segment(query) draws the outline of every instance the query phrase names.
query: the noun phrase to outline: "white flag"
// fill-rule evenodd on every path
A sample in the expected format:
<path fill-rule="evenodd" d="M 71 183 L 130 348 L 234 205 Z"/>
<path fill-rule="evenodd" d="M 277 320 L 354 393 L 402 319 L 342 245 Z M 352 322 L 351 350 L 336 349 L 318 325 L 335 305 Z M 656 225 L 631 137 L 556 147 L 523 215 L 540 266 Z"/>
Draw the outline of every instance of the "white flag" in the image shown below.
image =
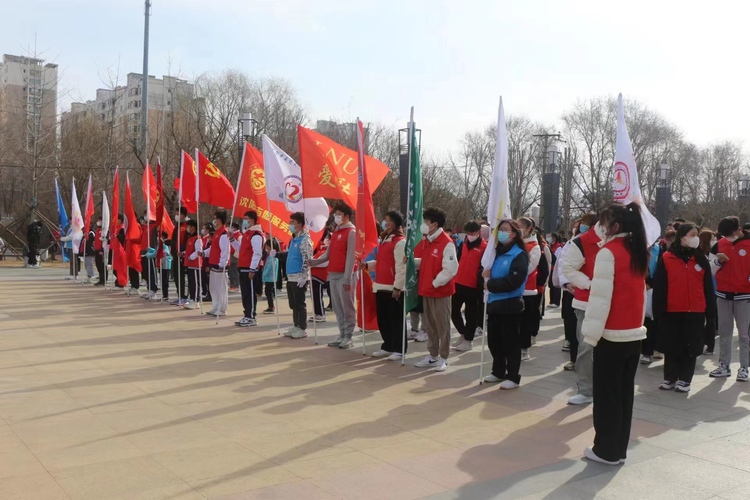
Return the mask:
<path fill-rule="evenodd" d="M 661 230 L 658 220 L 650 213 L 643 200 L 639 185 L 639 180 L 631 141 L 625 124 L 622 94 L 618 95 L 618 116 L 616 140 L 615 163 L 613 173 L 613 186 L 614 200 L 626 205 L 633 202 L 639 204 L 646 233 L 647 244 L 650 246 L 660 238 Z"/>
<path fill-rule="evenodd" d="M 76 192 L 75 181 L 73 178 L 72 185 L 72 196 L 71 219 L 71 225 L 72 245 L 73 253 L 77 254 L 79 250 L 80 244 L 83 238 L 83 232 L 84 224 Z"/>
<path fill-rule="evenodd" d="M 500 97 L 498 115 L 495 158 L 492 176 L 487 213 L 487 219 L 492 232 L 481 261 L 483 269 L 491 269 L 496 256 L 496 250 L 498 226 L 500 220 L 511 219 L 508 177 L 508 144 L 505 115 L 502 98 Z"/>
<path fill-rule="evenodd" d="M 302 174 L 300 166 L 265 135 L 263 135 L 263 151 L 266 186 L 267 193 L 269 201 L 279 201 L 285 204 L 288 211 L 293 212 L 304 212 L 307 228 L 312 232 L 322 231 L 325 227 L 329 214 L 329 208 L 324 198 L 304 198 L 302 186 Z"/>
<path fill-rule="evenodd" d="M 102 194 L 102 218 L 101 237 L 107 237 L 109 233 L 110 225 L 110 210 L 105 191 Z"/>

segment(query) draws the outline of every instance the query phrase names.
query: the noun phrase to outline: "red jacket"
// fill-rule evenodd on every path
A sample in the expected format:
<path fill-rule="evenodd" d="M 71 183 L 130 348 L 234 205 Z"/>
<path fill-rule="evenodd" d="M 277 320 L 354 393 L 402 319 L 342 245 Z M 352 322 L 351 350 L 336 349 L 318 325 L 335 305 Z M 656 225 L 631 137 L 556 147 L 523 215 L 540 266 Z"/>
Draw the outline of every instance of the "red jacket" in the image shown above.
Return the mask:
<path fill-rule="evenodd" d="M 600 248 L 598 244 L 601 240 L 593 227 L 591 229 L 573 241 L 579 248 L 584 257 L 585 261 L 580 271 L 592 280 L 595 261 Z M 583 302 L 588 302 L 590 290 L 575 288 L 574 299 Z"/>
<path fill-rule="evenodd" d="M 328 281 L 328 276 L 329 272 L 328 267 L 328 263 L 322 267 L 311 267 L 311 273 L 312 277 L 322 282 Z M 313 255 L 313 259 L 317 259 L 323 256 L 328 247 L 328 246 L 321 242 L 317 250 Z"/>
<path fill-rule="evenodd" d="M 455 281 L 453 278 L 446 284 L 437 288 L 433 287 L 433 282 L 443 269 L 443 264 L 444 250 L 448 244 L 454 245 L 452 240 L 444 231 L 431 242 L 425 237 L 420 243 L 421 262 L 419 271 L 418 292 L 419 296 L 434 298 L 442 298 L 452 296 L 455 292 Z"/>
<path fill-rule="evenodd" d="M 537 267 L 528 275 L 525 287 L 525 290 L 537 290 L 537 284 L 538 264 Z M 530 253 L 533 248 L 538 246 L 538 242 L 534 241 L 532 242 L 526 242 L 525 244 L 526 252 L 530 254 Z M 542 250 L 540 247 L 540 251 Z"/>
<path fill-rule="evenodd" d="M 356 229 L 353 227 L 345 227 L 345 228 L 337 230 L 331 235 L 331 240 L 329 248 L 329 262 L 328 271 L 336 273 L 345 273 L 346 260 L 348 249 L 348 238 L 350 233 Z"/>
<path fill-rule="evenodd" d="M 635 275 L 631 269 L 631 257 L 624 244 L 624 238 L 616 238 L 604 245 L 614 255 L 614 277 L 610 311 L 605 326 L 606 330 L 625 331 L 643 328 L 643 312 L 645 308 L 645 276 Z"/>
<path fill-rule="evenodd" d="M 238 268 L 243 269 L 250 269 L 254 254 L 252 246 L 252 238 L 257 235 L 261 235 L 261 253 L 263 247 L 265 238 L 262 231 L 253 230 L 249 230 L 243 234 L 240 246 L 238 258 Z"/>
<path fill-rule="evenodd" d="M 209 265 L 213 267 L 218 267 L 220 262 L 221 254 L 220 244 L 219 243 L 221 236 L 227 233 L 226 228 L 222 227 L 221 229 L 215 231 L 211 241 L 211 251 L 209 257 Z"/>
<path fill-rule="evenodd" d="M 487 242 L 482 239 L 477 247 L 473 248 L 468 247 L 468 240 L 465 239 L 463 244 L 459 263 L 458 272 L 455 279 L 455 283 L 470 288 L 477 288 L 479 285 L 478 276 L 482 257 L 487 246 Z"/>
<path fill-rule="evenodd" d="M 95 234 L 93 243 L 93 247 L 95 251 L 99 252 L 103 250 L 103 243 L 101 239 L 101 228 L 97 227 L 95 230 Z"/>
<path fill-rule="evenodd" d="M 743 237 L 730 243 L 725 237 L 718 241 L 718 252 L 726 255 L 730 259 L 722 265 L 715 274 L 717 295 L 725 298 L 727 293 L 732 294 L 734 300 L 739 300 L 750 299 L 750 238 Z"/>
<path fill-rule="evenodd" d="M 683 312 L 704 313 L 706 309 L 706 300 L 704 282 L 706 270 L 696 262 L 695 257 L 691 257 L 687 263 L 668 250 L 662 257 L 664 266 L 667 276 L 667 293 L 666 312 Z"/>
<path fill-rule="evenodd" d="M 405 239 L 404 235 L 398 235 L 388 239 L 379 244 L 375 269 L 375 282 L 381 285 L 393 285 L 395 281 L 396 271 L 396 263 L 394 253 L 395 248 L 397 243 Z"/>
<path fill-rule="evenodd" d="M 185 244 L 185 251 L 183 259 L 183 265 L 186 267 L 195 269 L 197 268 L 201 268 L 203 263 L 203 258 L 199 256 L 194 260 L 190 260 L 189 258 L 195 251 L 196 242 L 198 241 L 199 235 L 196 234 L 192 236 L 185 234 L 187 240 Z"/>

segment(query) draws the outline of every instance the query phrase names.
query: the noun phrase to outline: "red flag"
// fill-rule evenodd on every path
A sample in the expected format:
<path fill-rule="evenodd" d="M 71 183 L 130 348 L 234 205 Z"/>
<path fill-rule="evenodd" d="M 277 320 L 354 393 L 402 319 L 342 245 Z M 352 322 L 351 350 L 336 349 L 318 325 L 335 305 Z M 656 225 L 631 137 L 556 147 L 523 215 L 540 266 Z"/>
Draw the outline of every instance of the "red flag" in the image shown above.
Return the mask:
<path fill-rule="evenodd" d="M 349 149 L 314 131 L 299 125 L 298 132 L 300 159 L 300 166 L 305 173 L 302 177 L 303 191 L 306 197 L 318 197 L 342 199 L 349 205 L 353 207 L 357 205 L 357 191 L 355 187 L 358 183 L 358 153 Z M 372 192 L 378 187 L 389 172 L 388 166 L 373 157 L 366 156 L 368 171 L 367 176 Z"/>
<path fill-rule="evenodd" d="M 114 271 L 116 271 L 118 285 L 122 287 L 126 285 L 128 277 L 126 259 L 123 249 L 117 237 L 120 228 L 118 216 L 119 214 L 119 167 L 116 167 L 114 178 L 112 200 L 112 213 L 110 221 L 110 228 L 109 233 L 110 245 L 113 254 L 112 259 L 112 266 Z"/>
<path fill-rule="evenodd" d="M 195 199 L 196 187 L 196 179 L 197 175 L 195 162 L 191 156 L 182 150 L 181 158 L 180 177 L 176 179 L 174 185 L 179 194 L 181 205 L 187 208 L 188 212 L 193 213 L 197 213 L 197 203 Z"/>
<path fill-rule="evenodd" d="M 84 220 L 84 237 L 88 238 L 90 223 L 91 218 L 94 212 L 94 202 L 92 194 L 92 177 L 90 173 L 88 184 L 86 199 L 85 211 Z"/>
<path fill-rule="evenodd" d="M 364 330 L 378 330 L 377 313 L 377 308 L 375 294 L 372 289 L 373 287 L 373 281 L 369 272 L 365 272 L 360 275 L 356 294 L 357 308 L 357 325 L 362 328 L 362 310 L 363 304 L 361 299 L 364 295 L 364 311 L 365 321 Z M 362 290 L 361 286 L 364 286 L 364 290 Z"/>
<path fill-rule="evenodd" d="M 196 201 L 210 204 L 219 207 L 231 207 L 234 202 L 235 194 L 234 189 L 221 171 L 209 160 L 201 153 L 197 150 L 198 164 L 198 174 L 197 178 Z"/>
<path fill-rule="evenodd" d="M 277 201 L 272 202 L 269 210 L 262 153 L 251 145 L 246 142 L 243 154 L 239 177 L 237 196 L 237 202 L 234 208 L 235 215 L 242 217 L 246 211 L 256 211 L 259 218 L 258 222 L 264 231 L 272 233 L 274 237 L 287 245 L 291 238 L 288 223 L 291 213 L 286 208 L 285 204 Z"/>
<path fill-rule="evenodd" d="M 162 172 L 160 160 L 157 161 L 156 178 L 156 188 L 155 219 L 159 224 L 160 232 L 166 232 L 170 238 L 174 231 L 174 224 L 168 213 L 165 212 L 164 205 L 164 193 Z M 157 258 L 160 259 L 164 256 L 163 245 L 159 245 L 157 249 Z"/>
<path fill-rule="evenodd" d="M 141 227 L 137 220 L 132 201 L 131 187 L 129 181 L 129 176 L 126 175 L 125 207 L 126 231 L 125 237 L 126 241 L 125 250 L 128 267 L 132 268 L 141 273 L 142 267 L 140 255 Z"/>
<path fill-rule="evenodd" d="M 147 161 L 142 180 L 143 199 L 147 204 L 147 221 L 155 220 L 157 190 L 156 182 L 150 165 Z"/>
<path fill-rule="evenodd" d="M 378 244 L 378 232 L 374 212 L 373 200 L 369 185 L 369 181 L 367 175 L 367 171 L 369 167 L 369 161 L 364 153 L 364 129 L 361 121 L 357 119 L 358 167 L 358 196 L 356 212 L 356 234 L 355 255 L 360 259 L 364 259 Z"/>

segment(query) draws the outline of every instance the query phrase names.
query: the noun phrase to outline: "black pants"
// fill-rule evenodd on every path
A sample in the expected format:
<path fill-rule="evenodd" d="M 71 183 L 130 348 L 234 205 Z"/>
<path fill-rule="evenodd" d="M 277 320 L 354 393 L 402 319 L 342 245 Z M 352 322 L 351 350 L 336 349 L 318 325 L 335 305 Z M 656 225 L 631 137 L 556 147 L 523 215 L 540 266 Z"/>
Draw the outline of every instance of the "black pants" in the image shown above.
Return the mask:
<path fill-rule="evenodd" d="M 168 299 L 169 295 L 169 289 L 170 269 L 160 269 L 160 276 L 162 296 L 163 299 Z"/>
<path fill-rule="evenodd" d="M 705 327 L 704 343 L 708 352 L 714 352 L 715 346 L 715 338 L 717 331 L 717 321 L 716 317 L 712 317 L 706 316 Z M 716 297 L 713 297 L 712 300 L 716 301 Z"/>
<path fill-rule="evenodd" d="M 104 258 L 103 251 L 95 251 L 95 264 L 97 271 L 99 275 L 98 282 L 100 284 L 105 284 L 105 273 Z"/>
<path fill-rule="evenodd" d="M 696 365 L 696 356 L 675 356 L 666 354 L 664 361 L 664 379 L 673 383 L 680 381 L 691 383 L 694 373 Z"/>
<path fill-rule="evenodd" d="M 404 328 L 403 316 L 404 302 L 404 297 L 402 293 L 398 301 L 394 299 L 391 291 L 378 291 L 376 294 L 376 306 L 378 326 L 383 342 L 380 349 L 388 352 L 406 354 L 403 342 Z"/>
<path fill-rule="evenodd" d="M 313 300 L 314 316 L 325 316 L 324 297 L 324 291 L 326 283 L 321 280 L 317 278 L 313 277 L 312 280 L 312 290 Z"/>
<path fill-rule="evenodd" d="M 202 297 L 210 299 L 209 284 L 210 279 L 208 269 L 207 271 L 204 267 L 201 271 L 200 281 Z"/>
<path fill-rule="evenodd" d="M 656 343 L 657 328 L 656 322 L 649 318 L 644 318 L 644 325 L 646 328 L 646 332 L 647 338 L 641 341 L 641 355 L 653 356 Z"/>
<path fill-rule="evenodd" d="M 541 319 L 540 303 L 541 304 L 542 295 L 532 295 L 530 296 L 523 296 L 524 304 L 524 311 L 522 316 L 521 335 L 520 344 L 522 349 L 528 349 L 531 345 L 531 337 L 536 337 L 539 331 Z"/>
<path fill-rule="evenodd" d="M 510 380 L 519 384 L 521 379 L 520 373 L 521 355 L 520 332 L 523 319 L 523 313 L 518 314 L 499 315 L 489 314 L 488 319 L 486 335 L 488 346 L 493 358 L 492 374 L 498 378 Z"/>
<path fill-rule="evenodd" d="M 140 288 L 140 284 L 141 276 L 139 272 L 136 269 L 128 267 L 128 273 L 130 282 L 130 286 L 136 290 Z"/>
<path fill-rule="evenodd" d="M 142 276 L 144 280 L 146 280 L 149 291 L 156 292 L 158 289 L 156 270 L 155 259 L 148 258 L 142 257 L 141 261 L 142 265 Z"/>
<path fill-rule="evenodd" d="M 613 462 L 626 458 L 631 429 L 634 397 L 634 379 L 639 362 L 641 347 L 641 341 L 625 342 L 612 342 L 601 338 L 593 352 L 593 415 L 595 434 L 593 450 L 598 457 Z"/>
<path fill-rule="evenodd" d="M 559 306 L 561 305 L 561 300 L 562 292 L 561 288 L 556 287 L 551 285 L 549 289 L 550 291 L 550 300 L 549 304 Z"/>
<path fill-rule="evenodd" d="M 579 345 L 577 335 L 577 318 L 574 310 L 572 306 L 572 302 L 574 297 L 572 293 L 566 291 L 562 293 L 561 307 L 561 311 L 564 327 L 565 340 L 569 341 L 570 347 L 570 361 L 575 364 L 577 357 Z"/>
<path fill-rule="evenodd" d="M 275 294 L 275 282 L 267 282 L 263 285 L 265 285 L 265 293 L 268 303 L 268 310 L 275 310 L 274 302 Z"/>
<path fill-rule="evenodd" d="M 480 290 L 457 284 L 455 287 L 455 292 L 452 298 L 451 306 L 452 308 L 452 323 L 460 334 L 468 341 L 473 341 L 480 314 L 478 307 L 477 295 L 482 293 Z M 461 310 L 465 306 L 465 323 Z"/>
<path fill-rule="evenodd" d="M 80 270 L 80 261 L 77 255 L 73 253 L 72 249 L 64 249 L 67 255 L 69 260 L 69 267 L 70 275 L 75 277 L 79 274 Z"/>
<path fill-rule="evenodd" d="M 250 277 L 250 273 L 248 269 L 239 269 L 239 282 L 245 318 L 256 319 L 257 296 L 255 292 L 256 289 L 254 279 Z"/>
<path fill-rule="evenodd" d="M 173 263 L 171 271 L 173 280 L 177 291 L 177 299 L 183 299 L 187 297 L 185 284 L 186 278 L 186 269 L 178 255 L 177 257 L 173 256 Z"/>
<path fill-rule="evenodd" d="M 287 292 L 289 305 L 292 312 L 294 326 L 306 331 L 307 325 L 306 292 L 307 284 L 303 287 L 299 287 L 296 281 L 293 282 L 287 281 Z"/>
<path fill-rule="evenodd" d="M 37 257 L 37 253 L 38 249 L 36 245 L 29 245 L 28 250 L 28 264 L 31 265 L 36 265 L 38 262 Z"/>
<path fill-rule="evenodd" d="M 199 303 L 201 297 L 198 289 L 199 281 L 201 270 L 197 268 L 188 268 L 187 278 L 188 284 L 188 299 Z"/>

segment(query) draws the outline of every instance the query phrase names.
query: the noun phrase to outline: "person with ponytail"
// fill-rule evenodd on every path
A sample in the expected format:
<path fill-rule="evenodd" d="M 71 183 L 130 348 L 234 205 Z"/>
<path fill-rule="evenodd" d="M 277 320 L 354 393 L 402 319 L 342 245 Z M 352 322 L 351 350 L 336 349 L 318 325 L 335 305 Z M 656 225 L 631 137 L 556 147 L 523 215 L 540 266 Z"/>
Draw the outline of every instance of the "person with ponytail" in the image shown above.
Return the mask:
<path fill-rule="evenodd" d="M 485 280 L 485 288 L 489 293 L 487 308 L 488 315 L 487 330 L 487 342 L 493 358 L 492 372 L 482 380 L 486 383 L 500 383 L 500 388 L 504 390 L 518 389 L 520 382 L 521 347 L 520 338 L 525 304 L 524 293 L 528 277 L 529 259 L 520 224 L 514 220 L 505 220 L 500 223 L 497 234 L 496 255 L 492 268 L 483 271 L 482 275 Z"/>
<path fill-rule="evenodd" d="M 681 222 L 675 233 L 675 241 L 659 260 L 653 283 L 653 312 L 658 325 L 660 351 L 665 354 L 664 367 L 664 382 L 658 387 L 662 390 L 676 390 L 680 392 L 689 392 L 695 369 L 697 356 L 703 353 L 706 318 L 715 316 L 716 312 L 713 281 L 709 262 L 704 254 L 699 248 L 700 241 L 697 226 L 688 222 Z"/>
<path fill-rule="evenodd" d="M 587 311 L 582 326 L 584 343 L 594 346 L 593 359 L 593 415 L 595 434 L 593 447 L 587 447 L 583 452 L 587 459 L 609 465 L 623 464 L 626 458 L 632 420 L 635 376 L 639 362 L 642 340 L 647 336 L 643 324 L 646 306 L 646 281 L 649 263 L 649 251 L 639 205 L 634 202 L 626 206 L 615 202 L 603 212 L 602 217 L 606 238 L 595 260 Z"/>
<path fill-rule="evenodd" d="M 531 218 L 523 217 L 519 221 L 522 231 L 522 235 L 526 251 L 529 257 L 528 277 L 523 294 L 524 308 L 523 320 L 521 328 L 521 345 L 522 351 L 521 358 L 523 362 L 531 359 L 528 350 L 534 342 L 540 328 L 541 316 L 541 296 L 538 291 L 537 281 L 542 253 L 535 230 L 535 223 Z"/>

